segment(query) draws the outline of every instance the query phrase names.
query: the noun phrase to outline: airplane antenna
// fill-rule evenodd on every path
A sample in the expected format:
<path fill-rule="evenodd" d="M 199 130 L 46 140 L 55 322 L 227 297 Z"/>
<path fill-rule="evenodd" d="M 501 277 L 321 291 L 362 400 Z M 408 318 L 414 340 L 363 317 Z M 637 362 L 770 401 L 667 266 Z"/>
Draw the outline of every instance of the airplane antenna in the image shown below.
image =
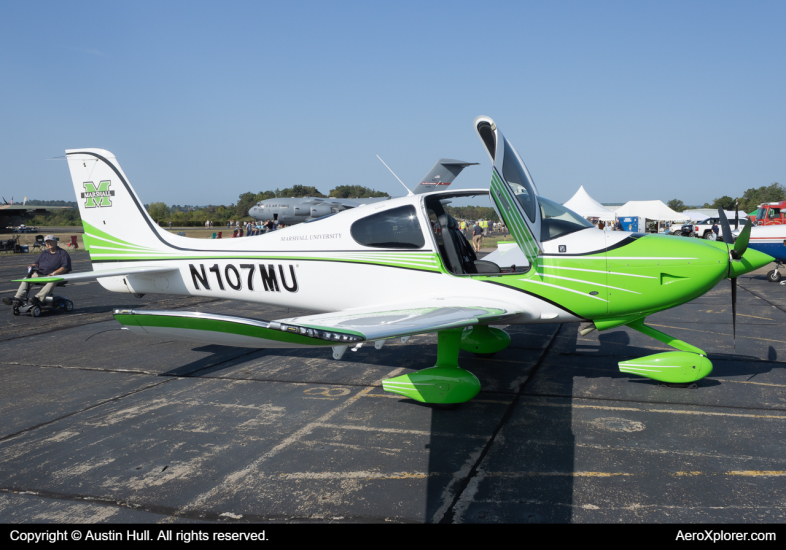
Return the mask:
<path fill-rule="evenodd" d="M 408 193 L 408 195 L 412 195 L 414 194 L 392 170 L 379 156 L 380 155 L 376 155 L 377 157 L 402 185 L 403 186 L 407 189 Z"/>

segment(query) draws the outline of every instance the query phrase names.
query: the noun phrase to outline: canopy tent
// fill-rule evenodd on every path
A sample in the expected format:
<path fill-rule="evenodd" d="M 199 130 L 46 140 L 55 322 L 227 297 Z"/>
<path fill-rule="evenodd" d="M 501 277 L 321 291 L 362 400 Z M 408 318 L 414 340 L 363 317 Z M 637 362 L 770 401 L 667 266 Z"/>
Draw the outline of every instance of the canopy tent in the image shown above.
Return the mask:
<path fill-rule="evenodd" d="M 686 214 L 677 212 L 671 209 L 660 200 L 655 200 L 651 201 L 629 201 L 613 213 L 619 218 L 626 217 L 641 217 L 646 219 L 662 221 L 686 221 L 690 218 Z"/>
<path fill-rule="evenodd" d="M 718 217 L 718 209 L 695 209 L 693 210 L 686 210 L 681 213 L 690 217 L 690 220 L 699 222 L 709 218 Z M 727 219 L 731 220 L 735 219 L 735 211 L 724 211 L 726 215 Z M 749 216 L 743 211 L 739 211 L 739 218 L 744 221 Z"/>
<path fill-rule="evenodd" d="M 613 221 L 615 217 L 615 213 L 603 206 L 589 195 L 582 185 L 573 197 L 562 205 L 585 218 L 598 218 L 605 221 Z"/>

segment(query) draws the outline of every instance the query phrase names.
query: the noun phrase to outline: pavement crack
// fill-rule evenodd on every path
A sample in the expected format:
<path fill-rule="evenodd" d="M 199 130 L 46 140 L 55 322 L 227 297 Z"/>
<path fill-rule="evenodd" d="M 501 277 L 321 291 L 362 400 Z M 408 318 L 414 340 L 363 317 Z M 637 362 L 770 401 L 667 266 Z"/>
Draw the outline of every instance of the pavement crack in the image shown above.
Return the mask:
<path fill-rule="evenodd" d="M 460 510 L 465 508 L 465 502 L 464 493 L 468 491 L 473 496 L 477 490 L 477 486 L 482 480 L 483 475 L 480 471 L 480 466 L 489 452 L 501 430 L 511 418 L 518 403 L 525 390 L 537 373 L 559 336 L 564 324 L 561 324 L 555 332 L 536 363 L 524 382 L 520 387 L 514 398 L 507 407 L 500 421 L 478 455 L 468 474 L 459 485 L 452 502 L 439 521 L 440 524 L 451 524 L 460 522 Z"/>
<path fill-rule="evenodd" d="M 142 392 L 173 380 L 169 379 L 157 383 L 148 385 L 130 392 L 107 399 L 81 409 L 35 425 L 2 437 L 0 437 L 0 442 L 4 442 L 17 436 L 57 422 L 70 417 L 96 408 L 109 403 L 114 402 L 132 395 Z"/>

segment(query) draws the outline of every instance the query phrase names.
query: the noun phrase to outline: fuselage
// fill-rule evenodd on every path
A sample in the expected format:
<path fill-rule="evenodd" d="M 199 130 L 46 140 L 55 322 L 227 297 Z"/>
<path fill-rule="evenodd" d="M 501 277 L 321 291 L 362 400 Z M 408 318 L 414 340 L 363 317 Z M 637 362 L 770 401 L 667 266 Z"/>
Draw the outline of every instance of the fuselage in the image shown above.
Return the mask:
<path fill-rule="evenodd" d="M 504 301 L 519 310 L 531 312 L 510 323 L 546 323 L 619 318 L 644 315 L 684 303 L 708 291 L 729 273 L 728 250 L 724 243 L 667 236 L 607 232 L 588 227 L 544 242 L 537 261 L 524 272 L 502 273 L 458 273 L 451 268 L 439 236 L 443 229 L 430 216 L 428 204 L 451 197 L 488 195 L 488 189 L 415 195 L 386 200 L 266 234 L 238 239 L 207 240 L 178 237 L 155 226 L 156 235 L 144 243 L 105 234 L 85 222 L 86 240 L 96 270 L 128 266 L 172 264 L 178 270 L 170 274 L 99 278 L 99 282 L 108 290 L 130 293 L 169 293 L 215 297 L 307 309 L 320 312 L 342 311 L 374 304 L 395 306 L 398 301 L 454 296 L 481 297 Z"/>
<path fill-rule="evenodd" d="M 776 225 L 756 226 L 751 228 L 751 232 L 749 244 L 749 248 L 769 255 L 779 262 L 786 262 L 786 225 Z"/>

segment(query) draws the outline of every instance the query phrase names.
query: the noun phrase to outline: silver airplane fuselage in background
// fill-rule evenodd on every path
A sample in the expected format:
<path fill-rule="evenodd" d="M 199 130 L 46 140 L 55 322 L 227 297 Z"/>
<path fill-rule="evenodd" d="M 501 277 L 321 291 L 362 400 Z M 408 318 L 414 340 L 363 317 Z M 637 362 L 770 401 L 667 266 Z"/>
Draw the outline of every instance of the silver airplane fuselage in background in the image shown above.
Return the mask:
<path fill-rule="evenodd" d="M 293 198 L 285 198 L 264 199 L 250 209 L 248 215 L 257 220 L 264 221 L 270 220 L 285 225 L 291 225 L 312 220 L 343 211 L 390 199 L 392 197 L 385 197 L 345 199 L 332 197 L 320 198 L 311 197 Z M 438 160 L 418 185 L 409 194 L 416 194 L 446 189 L 461 172 L 466 167 L 478 163 L 471 163 L 450 159 L 443 158 Z"/>
<path fill-rule="evenodd" d="M 352 208 L 360 207 L 365 205 L 390 199 L 390 197 L 381 197 L 358 199 L 348 199 L 304 197 L 300 198 L 278 198 L 262 200 L 249 210 L 249 215 L 257 220 L 264 221 L 270 220 L 285 225 L 291 225 L 318 218 Z"/>

